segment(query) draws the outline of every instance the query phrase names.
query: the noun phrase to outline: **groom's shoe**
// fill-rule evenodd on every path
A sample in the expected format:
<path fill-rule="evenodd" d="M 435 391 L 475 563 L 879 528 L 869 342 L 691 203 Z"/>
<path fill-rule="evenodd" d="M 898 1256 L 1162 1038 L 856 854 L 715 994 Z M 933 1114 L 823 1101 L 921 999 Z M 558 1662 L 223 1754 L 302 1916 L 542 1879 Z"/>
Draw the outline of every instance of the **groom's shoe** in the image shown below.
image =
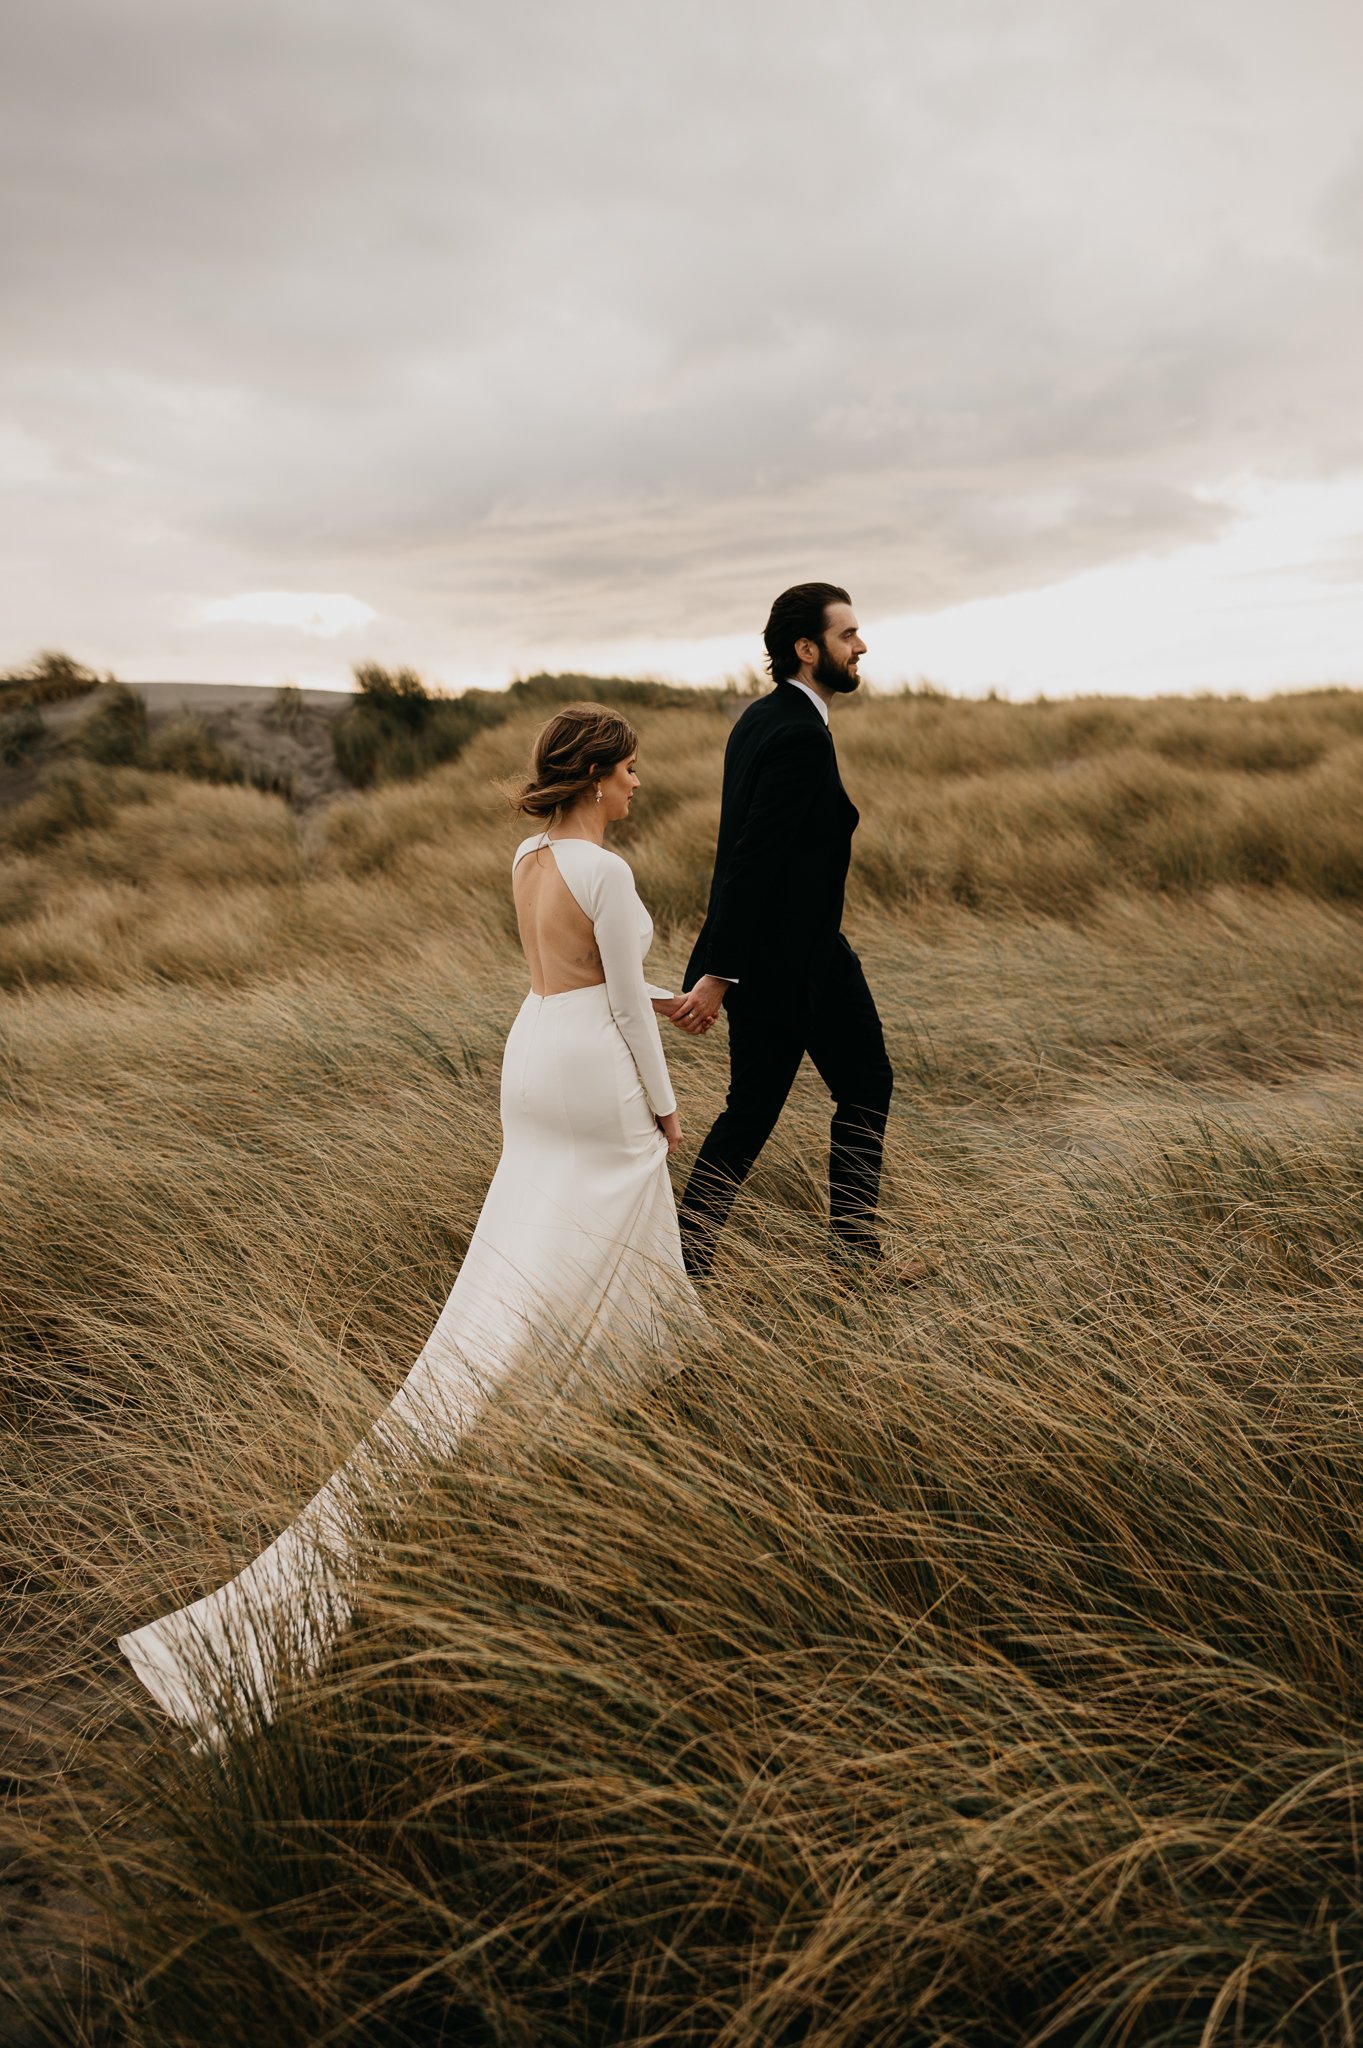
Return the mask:
<path fill-rule="evenodd" d="M 841 1233 L 833 1232 L 830 1255 L 835 1268 L 881 1287 L 912 1289 L 926 1282 L 936 1269 L 928 1259 L 916 1253 L 905 1251 L 887 1251 L 877 1238 L 869 1238 L 859 1241 Z"/>

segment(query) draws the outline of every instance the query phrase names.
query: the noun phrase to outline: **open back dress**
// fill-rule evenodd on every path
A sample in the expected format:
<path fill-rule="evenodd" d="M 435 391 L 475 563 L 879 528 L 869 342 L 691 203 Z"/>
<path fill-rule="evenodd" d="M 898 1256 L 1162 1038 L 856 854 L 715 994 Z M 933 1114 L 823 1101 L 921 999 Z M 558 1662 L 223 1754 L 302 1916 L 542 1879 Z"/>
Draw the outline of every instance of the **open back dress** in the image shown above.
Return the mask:
<path fill-rule="evenodd" d="M 509 1373 L 530 1365 L 564 1395 L 587 1373 L 628 1380 L 649 1374 L 680 1324 L 700 1322 L 699 1307 L 685 1277 L 664 1137 L 656 1120 L 676 1108 L 651 998 L 669 993 L 646 984 L 642 967 L 654 932 L 625 860 L 591 841 L 538 834 L 521 843 L 512 866 L 548 851 L 573 901 L 590 923 L 604 979 L 557 994 L 527 994 L 506 1041 L 501 1080 L 503 1150 L 463 1263 L 431 1335 L 397 1394 L 352 1455 L 265 1552 L 208 1596 L 118 1639 L 140 1680 L 172 1716 L 212 1738 L 238 1708 L 264 1719 L 273 1711 L 281 1668 L 312 1668 L 351 1614 L 347 1590 L 357 1513 L 406 1455 L 452 1450 Z"/>

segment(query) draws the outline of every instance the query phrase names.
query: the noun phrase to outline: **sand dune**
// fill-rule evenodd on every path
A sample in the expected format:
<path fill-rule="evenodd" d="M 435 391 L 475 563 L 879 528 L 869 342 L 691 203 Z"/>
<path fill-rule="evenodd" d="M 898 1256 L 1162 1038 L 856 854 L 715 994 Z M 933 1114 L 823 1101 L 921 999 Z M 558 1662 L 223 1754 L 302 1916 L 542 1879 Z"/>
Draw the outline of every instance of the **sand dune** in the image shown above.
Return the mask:
<path fill-rule="evenodd" d="M 239 757 L 249 770 L 262 770 L 287 782 L 295 808 L 308 809 L 344 792 L 349 786 L 335 765 L 329 727 L 351 702 L 350 692 L 299 690 L 295 716 L 280 716 L 280 691 L 272 686 L 216 683 L 131 681 L 129 685 L 145 699 L 152 727 L 190 716 L 204 723 L 229 753 Z M 101 684 L 85 695 L 42 707 L 46 735 L 17 767 L 0 767 L 0 809 L 23 799 L 40 786 L 61 756 L 64 740 L 108 692 Z"/>

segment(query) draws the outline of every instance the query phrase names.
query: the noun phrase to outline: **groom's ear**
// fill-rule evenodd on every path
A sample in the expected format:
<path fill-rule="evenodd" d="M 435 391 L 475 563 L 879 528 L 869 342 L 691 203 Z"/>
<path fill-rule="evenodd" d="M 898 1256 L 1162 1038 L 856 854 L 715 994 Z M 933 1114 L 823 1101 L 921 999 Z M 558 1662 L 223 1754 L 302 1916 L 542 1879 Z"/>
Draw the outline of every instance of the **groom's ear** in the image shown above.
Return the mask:
<path fill-rule="evenodd" d="M 795 640 L 794 650 L 803 666 L 817 667 L 821 651 L 820 644 L 808 635 Z"/>

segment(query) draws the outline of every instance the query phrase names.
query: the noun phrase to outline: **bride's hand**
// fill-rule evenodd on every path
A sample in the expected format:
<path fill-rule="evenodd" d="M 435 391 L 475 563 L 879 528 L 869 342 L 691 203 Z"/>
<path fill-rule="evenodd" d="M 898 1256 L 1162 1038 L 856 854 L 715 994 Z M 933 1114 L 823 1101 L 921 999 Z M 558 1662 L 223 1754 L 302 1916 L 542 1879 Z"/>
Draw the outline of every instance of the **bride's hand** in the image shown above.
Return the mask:
<path fill-rule="evenodd" d="M 675 1111 L 665 1116 L 658 1116 L 656 1121 L 667 1142 L 668 1157 L 676 1150 L 681 1141 L 682 1130 L 678 1114 Z"/>
<path fill-rule="evenodd" d="M 671 1014 L 671 1022 L 689 1035 L 702 1035 L 710 1030 L 731 984 L 728 980 L 706 973 L 675 1005 Z"/>

